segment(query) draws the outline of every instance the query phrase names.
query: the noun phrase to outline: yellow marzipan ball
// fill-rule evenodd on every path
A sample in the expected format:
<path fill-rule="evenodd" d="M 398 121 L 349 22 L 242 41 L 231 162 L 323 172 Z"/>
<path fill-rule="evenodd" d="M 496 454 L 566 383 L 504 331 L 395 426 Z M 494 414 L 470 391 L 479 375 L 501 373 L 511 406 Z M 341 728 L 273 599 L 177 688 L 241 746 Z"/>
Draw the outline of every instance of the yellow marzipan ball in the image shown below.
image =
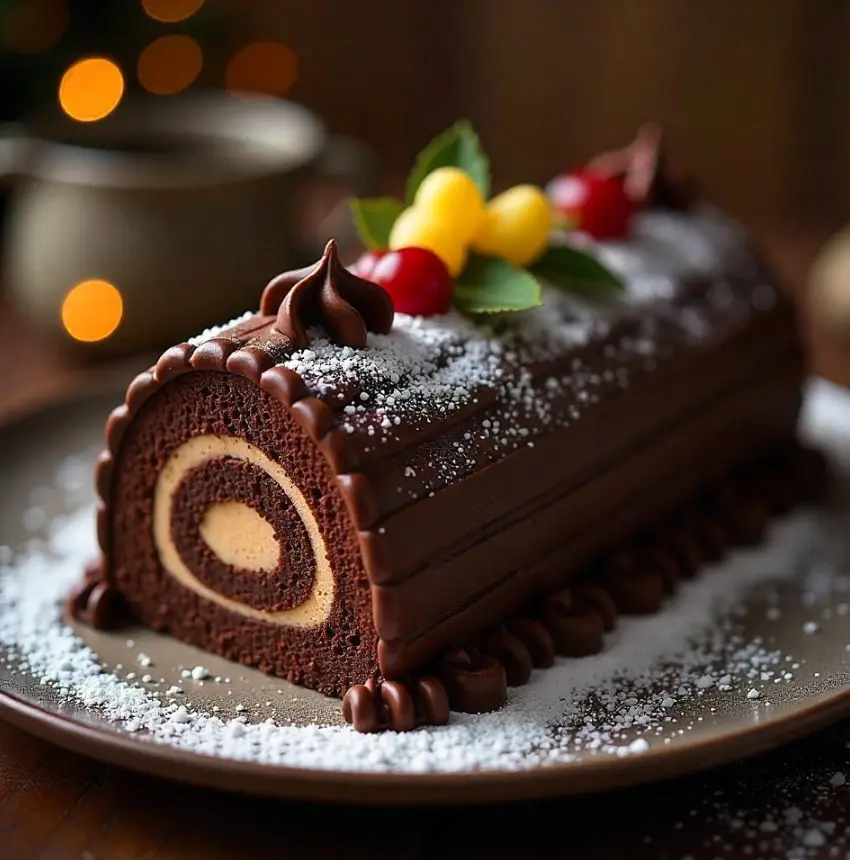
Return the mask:
<path fill-rule="evenodd" d="M 473 249 L 481 254 L 500 257 L 519 267 L 524 267 L 534 262 L 545 251 L 553 221 L 551 205 L 543 190 L 533 185 L 517 185 L 493 198 L 486 207 L 484 220 L 472 243 Z"/>
<path fill-rule="evenodd" d="M 420 185 L 415 196 L 414 205 L 417 209 L 427 211 L 435 218 L 444 223 L 455 232 L 462 244 L 468 244 L 476 234 L 484 217 L 485 205 L 482 195 L 476 184 L 466 172 L 456 167 L 442 167 L 433 171 L 426 176 Z"/>
<path fill-rule="evenodd" d="M 442 260 L 453 278 L 460 274 L 466 264 L 467 254 L 466 243 L 461 241 L 448 224 L 435 218 L 430 211 L 413 206 L 403 211 L 396 220 L 390 233 L 389 246 L 390 250 L 397 250 L 408 247 L 424 248 L 431 251 Z"/>

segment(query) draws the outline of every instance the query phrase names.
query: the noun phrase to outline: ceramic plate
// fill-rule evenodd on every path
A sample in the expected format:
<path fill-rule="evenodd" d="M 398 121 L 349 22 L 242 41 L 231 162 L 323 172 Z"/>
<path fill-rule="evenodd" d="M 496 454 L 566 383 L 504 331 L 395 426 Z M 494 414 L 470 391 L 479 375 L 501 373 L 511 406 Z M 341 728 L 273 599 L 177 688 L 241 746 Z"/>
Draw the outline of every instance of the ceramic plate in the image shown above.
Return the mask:
<path fill-rule="evenodd" d="M 639 720 L 618 730 L 616 745 L 578 744 L 569 759 L 550 764 L 538 754 L 534 767 L 494 767 L 463 772 L 393 772 L 392 762 L 370 772 L 341 768 L 298 767 L 197 753 L 135 732 L 43 684 L 21 664 L 12 647 L 0 645 L 0 713 L 12 723 L 69 749 L 116 764 L 178 780 L 249 793 L 364 803 L 480 802 L 588 792 L 626 786 L 702 769 L 775 747 L 850 714 L 847 606 L 840 601 L 840 591 L 848 585 L 841 567 L 850 539 L 844 535 L 850 514 L 850 482 L 841 475 L 833 501 L 816 516 L 829 557 L 831 585 L 818 596 L 816 562 L 806 552 L 784 561 L 809 566 L 777 586 L 764 582 L 750 591 L 723 633 L 775 657 L 763 674 L 716 683 L 694 684 L 690 696 L 672 689 L 662 703 L 672 703 L 669 719 L 655 719 L 648 745 L 633 744 L 646 728 Z M 242 712 L 251 723 L 270 719 L 279 724 L 340 723 L 338 703 L 137 628 L 106 634 L 78 628 L 77 633 L 97 654 L 105 667 L 121 676 L 151 674 L 146 687 L 162 696 L 171 686 L 181 686 L 180 702 L 190 709 L 230 719 Z M 98 450 L 105 415 L 120 398 L 120 390 L 99 391 L 67 400 L 0 429 L 0 543 L 19 548 L 33 537 L 24 526 L 33 488 L 54 486 L 58 468 L 69 456 L 88 459 Z M 810 386 L 805 422 L 839 459 L 850 452 L 850 396 L 820 381 Z M 606 697 L 587 696 L 579 717 L 585 726 L 606 725 Z M 43 492 L 38 504 L 48 519 L 67 512 L 68 493 Z M 659 702 L 658 684 L 647 684 L 635 693 L 633 708 L 641 709 L 641 695 Z M 675 605 L 642 624 L 668 625 L 677 610 Z M 183 676 L 186 668 L 201 665 L 213 676 L 202 681 Z M 84 504 L 93 498 L 87 487 L 75 490 L 73 504 Z M 487 722 L 469 722 L 469 732 L 487 732 Z M 149 655 L 150 669 L 138 665 L 138 653 Z M 533 696 L 538 672 L 529 687 Z"/>

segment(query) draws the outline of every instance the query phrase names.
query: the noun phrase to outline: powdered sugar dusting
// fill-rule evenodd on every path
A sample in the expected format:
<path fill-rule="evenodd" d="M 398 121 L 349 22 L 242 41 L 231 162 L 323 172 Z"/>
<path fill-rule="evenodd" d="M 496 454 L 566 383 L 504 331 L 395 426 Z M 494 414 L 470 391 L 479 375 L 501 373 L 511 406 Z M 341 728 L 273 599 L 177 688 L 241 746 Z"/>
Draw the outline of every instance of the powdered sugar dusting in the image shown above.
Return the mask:
<path fill-rule="evenodd" d="M 733 301 L 731 288 L 723 275 L 738 276 L 734 268 L 744 259 L 752 265 L 752 256 L 740 227 L 721 214 L 707 207 L 687 216 L 678 213 L 646 212 L 635 217 L 634 233 L 627 242 L 588 243 L 588 248 L 623 279 L 626 289 L 624 296 L 592 300 L 544 286 L 543 306 L 506 322 L 501 318 L 491 327 L 474 324 L 454 311 L 440 317 L 418 318 L 397 314 L 390 334 L 369 336 L 366 350 L 335 347 L 318 329 L 311 330 L 311 347 L 294 352 L 283 364 L 299 373 L 316 395 L 350 401 L 344 408 L 343 427 L 350 433 L 362 432 L 370 436 L 393 435 L 394 428 L 430 414 L 438 419 L 473 402 L 483 389 L 494 388 L 511 405 L 520 407 L 514 423 L 523 426 L 522 418 L 535 417 L 522 403 L 529 398 L 542 402 L 557 396 L 562 388 L 585 390 L 595 382 L 581 378 L 581 361 L 552 383 L 532 380 L 527 367 L 562 356 L 564 352 L 608 335 L 615 323 L 636 306 L 670 298 L 686 277 L 704 277 L 721 285 L 709 295 L 708 305 L 729 319 L 712 319 L 716 334 L 754 311 L 750 304 Z M 638 321 L 637 331 L 610 346 L 607 352 L 613 366 L 619 354 L 623 368 L 636 355 L 644 358 L 656 353 L 656 323 L 649 318 Z M 679 327 L 695 341 L 714 331 L 696 305 L 686 301 L 670 313 L 670 323 Z"/>
<path fill-rule="evenodd" d="M 239 325 L 251 319 L 256 313 L 252 311 L 247 311 L 224 324 L 210 327 L 192 338 L 188 339 L 187 343 L 196 346 L 210 339 L 218 336 L 226 330 Z"/>
<path fill-rule="evenodd" d="M 293 725 L 250 712 L 228 719 L 201 707 L 192 688 L 177 696 L 152 682 L 132 684 L 104 670 L 98 657 L 61 619 L 60 601 L 95 548 L 93 511 L 86 503 L 64 518 L 52 519 L 42 539 L 18 553 L 6 548 L 0 556 L 0 635 L 16 671 L 28 673 L 55 695 L 90 707 L 125 731 L 197 753 L 281 765 L 342 771 L 419 772 L 462 772 L 472 770 L 518 770 L 587 759 L 588 755 L 625 757 L 644 755 L 699 731 L 702 718 L 728 707 L 751 709 L 755 718 L 767 720 L 786 685 L 805 669 L 803 660 L 762 636 L 747 635 L 747 616 L 756 611 L 768 620 L 788 592 L 806 608 L 809 619 L 823 625 L 843 614 L 837 608 L 850 602 L 850 580 L 842 513 L 801 512 L 773 526 L 769 542 L 761 550 L 742 552 L 685 585 L 668 607 L 656 617 L 622 620 L 600 655 L 579 660 L 560 660 L 554 668 L 536 673 L 529 685 L 512 691 L 504 709 L 489 715 L 453 715 L 450 725 L 403 734 L 361 735 L 340 724 Z M 817 440 L 832 439 L 832 455 L 847 466 L 850 401 L 827 386 L 817 386 L 807 404 L 806 427 Z M 127 645 L 128 662 L 139 661 L 139 648 Z"/>
<path fill-rule="evenodd" d="M 627 241 L 595 242 L 587 237 L 576 237 L 573 241 L 594 252 L 599 259 L 626 281 L 630 298 L 634 301 L 672 298 L 678 281 L 691 276 L 711 276 L 725 270 L 731 261 L 741 263 L 741 251 L 747 241 L 741 227 L 711 205 L 703 204 L 686 217 L 670 211 L 654 210 L 638 214 L 633 219 L 631 233 Z"/>
<path fill-rule="evenodd" d="M 367 454 L 396 446 L 406 459 L 397 492 L 418 499 L 536 440 L 553 429 L 569 427 L 602 402 L 606 395 L 628 387 L 672 361 L 685 348 L 726 337 L 754 314 L 771 309 L 776 297 L 772 285 L 751 280 L 760 269 L 739 226 L 707 206 L 689 215 L 651 211 L 638 216 L 629 241 L 583 244 L 623 278 L 625 294 L 590 298 L 544 286 L 542 307 L 506 319 L 500 316 L 489 325 L 473 323 L 456 312 L 426 319 L 398 315 L 388 335 L 370 335 L 365 350 L 336 347 L 318 328 L 310 331 L 310 347 L 290 353 L 281 363 L 298 373 L 314 395 L 324 400 L 337 416 L 338 424 Z M 464 425 L 451 440 L 405 448 L 404 439 L 455 418 Z M 709 285 L 691 296 L 684 284 L 699 278 Z M 591 366 L 579 350 L 592 343 L 598 347 Z M 583 241 L 570 233 L 569 242 Z"/>
<path fill-rule="evenodd" d="M 724 339 L 755 314 L 771 310 L 777 298 L 773 285 L 758 277 L 761 270 L 741 227 L 711 206 L 701 206 L 686 214 L 652 210 L 636 215 L 629 240 L 596 242 L 571 232 L 557 240 L 585 246 L 624 280 L 623 295 L 586 297 L 544 285 L 542 307 L 476 324 L 454 311 L 442 316 L 425 318 L 397 314 L 390 334 L 369 334 L 364 350 L 334 345 L 320 328 L 309 330 L 310 347 L 278 354 L 279 363 L 299 374 L 312 394 L 328 404 L 338 425 L 366 458 L 398 452 L 405 460 L 396 489 L 400 500 L 420 499 L 542 437 L 554 429 L 572 426 L 610 395 L 630 387 L 669 363 L 688 347 Z M 432 442 L 424 441 L 430 427 L 446 428 L 448 421 L 457 425 L 457 434 Z M 221 332 L 219 327 L 190 341 L 196 344 Z M 593 343 L 595 356 L 589 360 L 579 350 Z M 686 285 L 701 280 L 702 288 L 692 295 Z M 409 446 L 411 435 L 423 444 Z"/>

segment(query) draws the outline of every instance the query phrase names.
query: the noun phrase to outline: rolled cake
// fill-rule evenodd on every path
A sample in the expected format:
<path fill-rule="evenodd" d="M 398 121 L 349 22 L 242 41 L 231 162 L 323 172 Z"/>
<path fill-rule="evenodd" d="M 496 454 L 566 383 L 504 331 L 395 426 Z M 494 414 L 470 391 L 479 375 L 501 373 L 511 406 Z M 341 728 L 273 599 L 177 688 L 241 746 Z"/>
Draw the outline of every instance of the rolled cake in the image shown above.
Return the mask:
<path fill-rule="evenodd" d="M 481 709 L 483 700 L 445 669 L 496 654 L 500 664 L 481 663 L 489 689 L 527 678 L 526 661 L 545 666 L 551 650 L 582 654 L 581 625 L 540 633 L 521 611 L 575 614 L 577 594 L 596 611 L 587 634 L 594 642 L 616 609 L 651 611 L 687 565 L 711 557 L 711 524 L 720 527 L 719 544 L 756 496 L 752 474 L 781 478 L 798 460 L 794 443 L 804 365 L 793 311 L 739 227 L 712 207 L 698 204 L 685 211 L 653 206 L 635 215 L 627 239 L 584 242 L 583 247 L 623 280 L 623 293 L 590 299 L 544 286 L 542 307 L 489 322 L 452 312 L 435 318 L 396 315 L 385 291 L 341 266 L 332 241 L 318 265 L 271 281 L 257 311 L 171 349 L 129 385 L 125 402 L 110 415 L 97 472 L 99 540 L 104 559 L 74 606 L 94 618 L 92 593 L 116 595 L 141 623 L 233 660 L 339 698 L 368 679 L 370 695 L 380 683 L 435 672 L 458 708 Z M 685 512 L 700 511 L 701 550 L 681 542 Z M 444 720 L 434 680 L 426 676 L 415 696 L 432 700 L 430 719 Z M 648 599 L 645 589 L 648 564 L 654 571 Z M 519 661 L 508 645 L 524 642 Z"/>

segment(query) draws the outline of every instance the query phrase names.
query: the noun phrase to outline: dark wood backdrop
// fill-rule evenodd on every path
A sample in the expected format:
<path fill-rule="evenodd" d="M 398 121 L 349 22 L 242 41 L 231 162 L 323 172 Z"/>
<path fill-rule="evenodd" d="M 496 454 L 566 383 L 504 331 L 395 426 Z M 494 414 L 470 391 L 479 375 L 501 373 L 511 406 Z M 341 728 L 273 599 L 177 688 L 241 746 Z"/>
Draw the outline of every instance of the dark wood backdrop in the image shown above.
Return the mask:
<path fill-rule="evenodd" d="M 717 201 L 748 219 L 815 220 L 838 226 L 850 212 L 850 5 L 841 0 L 432 0 L 207 0 L 230 9 L 233 39 L 280 38 L 300 56 L 300 77 L 290 96 L 318 110 L 336 130 L 352 133 L 373 144 L 393 166 L 403 171 L 428 137 L 461 116 L 470 117 L 483 134 L 500 184 L 525 180 L 540 181 L 589 154 L 628 139 L 642 120 L 661 120 Z M 212 81 L 219 73 L 214 62 L 206 71 Z"/>

